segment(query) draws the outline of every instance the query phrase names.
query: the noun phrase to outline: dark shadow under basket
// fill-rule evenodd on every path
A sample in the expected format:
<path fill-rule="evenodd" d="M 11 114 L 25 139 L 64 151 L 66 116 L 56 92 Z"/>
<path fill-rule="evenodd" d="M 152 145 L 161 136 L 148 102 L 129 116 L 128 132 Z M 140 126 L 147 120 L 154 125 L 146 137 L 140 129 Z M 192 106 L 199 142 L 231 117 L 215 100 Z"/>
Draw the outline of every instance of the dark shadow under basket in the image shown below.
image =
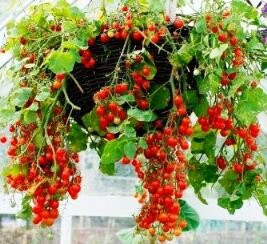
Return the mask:
<path fill-rule="evenodd" d="M 97 38 L 95 45 L 90 48 L 97 61 L 96 65 L 94 69 L 87 69 L 81 64 L 76 64 L 72 73 L 83 89 L 84 93 L 81 92 L 72 80 L 68 80 L 68 96 L 73 103 L 81 108 L 78 112 L 77 110 L 73 111 L 72 116 L 76 121 L 80 122 L 83 115 L 91 111 L 94 106 L 93 95 L 103 87 L 109 85 L 113 73 L 122 51 L 124 43 L 123 41 L 112 40 L 108 43 L 102 44 Z M 160 84 L 165 82 L 169 79 L 172 67 L 168 59 L 168 54 L 164 51 L 160 51 L 155 45 L 151 44 L 146 48 L 154 57 L 155 64 L 157 68 L 157 73 L 153 81 L 154 82 Z M 123 80 L 125 75 L 124 60 L 122 59 L 121 69 L 118 77 Z M 139 50 L 143 47 L 140 44 L 132 42 L 130 49 L 133 50 Z M 171 47 L 165 46 L 163 48 L 171 51 Z M 181 39 L 177 39 L 177 46 L 181 43 Z M 172 25 L 169 29 L 171 32 L 175 30 Z M 188 30 L 185 30 L 184 36 L 188 36 Z"/>

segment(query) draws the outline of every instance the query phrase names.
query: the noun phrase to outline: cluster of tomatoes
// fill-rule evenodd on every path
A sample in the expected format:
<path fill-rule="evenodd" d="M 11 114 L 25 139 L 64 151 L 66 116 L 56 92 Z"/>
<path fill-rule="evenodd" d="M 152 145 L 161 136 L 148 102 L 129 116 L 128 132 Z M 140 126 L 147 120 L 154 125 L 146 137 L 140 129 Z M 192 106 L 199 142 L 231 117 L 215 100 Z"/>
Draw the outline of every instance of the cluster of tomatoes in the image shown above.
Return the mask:
<path fill-rule="evenodd" d="M 55 106 L 45 129 L 46 133 L 40 125 L 42 116 L 41 109 L 38 115 L 38 121 L 28 124 L 20 120 L 10 126 L 10 144 L 8 148 L 9 163 L 6 174 L 6 183 L 16 190 L 26 193 L 27 197 L 31 198 L 31 207 L 33 215 L 32 220 L 33 224 L 41 224 L 47 226 L 51 226 L 59 216 L 59 201 L 64 200 L 68 194 L 74 199 L 76 199 L 81 189 L 81 177 L 76 165 L 79 161 L 78 153 L 70 152 L 67 148 L 64 141 L 63 128 L 67 127 L 62 108 L 58 106 Z M 28 107 L 35 99 L 32 98 L 26 103 Z M 3 143 L 7 141 L 7 137 L 0 137 Z"/>
<path fill-rule="evenodd" d="M 127 114 L 124 108 L 121 106 L 115 101 L 110 100 L 111 96 L 115 97 L 129 92 L 127 83 L 121 83 L 116 85 L 112 88 L 113 87 L 105 87 L 95 94 L 94 97 L 95 103 L 97 104 L 96 109 L 96 115 L 98 116 L 99 122 L 99 127 L 102 131 L 106 133 L 106 139 L 111 140 L 115 138 L 116 138 L 116 134 L 111 133 L 107 130 L 109 126 L 115 126 L 119 125 L 127 118 Z"/>
<path fill-rule="evenodd" d="M 256 138 L 259 136 L 260 132 L 260 127 L 258 124 L 254 123 L 247 128 L 242 128 L 240 127 L 233 129 L 231 137 L 226 140 L 225 143 L 228 146 L 240 144 L 244 146 L 243 151 L 240 150 L 239 153 L 235 159 L 231 162 L 233 170 L 237 173 L 239 174 L 243 174 L 246 170 L 253 170 L 257 167 L 257 163 L 256 160 L 253 160 L 253 152 L 257 151 L 258 147 L 257 148 Z M 217 159 L 217 164 L 219 168 L 223 170 L 227 167 L 229 163 L 223 156 L 219 156 Z"/>
<path fill-rule="evenodd" d="M 135 194 L 139 202 L 142 206 L 141 212 L 136 216 L 136 220 L 138 228 L 161 241 L 170 240 L 175 236 L 179 236 L 187 225 L 186 221 L 180 217 L 180 210 L 179 199 L 182 198 L 184 190 L 187 188 L 187 181 L 186 170 L 187 166 L 186 157 L 184 151 L 189 148 L 187 137 L 193 135 L 193 129 L 191 121 L 187 114 L 186 106 L 181 95 L 177 94 L 173 100 L 173 106 L 174 110 L 169 115 L 170 121 L 165 125 L 165 121 L 158 119 L 154 122 L 150 132 L 145 136 L 147 145 L 147 149 L 138 148 L 135 155 L 134 159 L 130 159 L 125 156 L 120 160 L 123 165 L 131 164 L 141 182 L 143 190 Z M 132 84 L 122 83 L 107 87 L 102 88 L 99 92 L 95 94 L 96 108 L 96 113 L 99 117 L 99 125 L 102 130 L 106 132 L 105 139 L 112 140 L 118 136 L 107 132 L 108 125 L 118 125 L 128 117 L 121 118 L 119 112 L 123 110 L 123 115 L 127 116 L 122 107 L 115 103 L 114 99 L 119 96 L 127 94 L 132 94 L 135 98 L 135 106 L 142 110 L 146 110 L 148 106 L 140 106 L 140 100 L 144 100 L 148 102 L 148 96 L 149 86 L 142 86 L 150 81 L 146 79 L 150 74 L 150 69 L 144 65 L 140 70 L 130 70 L 132 79 Z M 138 55 L 134 58 L 141 62 L 142 58 Z"/>
<path fill-rule="evenodd" d="M 157 126 L 155 131 L 147 134 L 146 139 L 148 147 L 142 151 L 140 149 L 132 163 L 138 176 L 142 181 L 145 192 L 137 193 L 137 197 L 139 197 L 139 202 L 142 203 L 142 210 L 136 218 L 138 228 L 146 230 L 152 236 L 156 236 L 159 241 L 172 240 L 174 236 L 179 236 L 187 225 L 187 221 L 180 217 L 181 208 L 180 210 L 179 199 L 183 197 L 183 192 L 187 187 L 187 178 L 186 174 L 187 164 L 186 157 L 184 151 L 188 149 L 189 145 L 186 136 L 191 135 L 193 131 L 190 118 L 185 114 L 181 115 L 179 109 L 182 105 L 185 107 L 182 96 L 178 95 L 174 97 L 175 111 L 170 114 L 169 118 L 171 118 L 168 124 L 165 126 L 157 121 Z M 140 161 L 142 166 L 140 171 Z"/>
<path fill-rule="evenodd" d="M 238 68 L 242 66 L 245 62 L 245 55 L 243 49 L 238 46 L 241 42 L 238 38 L 236 34 L 236 31 L 234 26 L 232 26 L 224 24 L 224 21 L 231 16 L 231 12 L 227 11 L 225 11 L 219 19 L 214 19 L 212 15 L 208 14 L 207 16 L 206 14 L 206 22 L 209 29 L 211 33 L 214 33 L 217 37 L 219 42 L 222 43 L 228 43 L 232 48 L 231 58 L 232 60 L 232 64 L 234 68 Z M 222 57 L 222 58 L 226 59 L 227 55 L 225 52 Z"/>
<path fill-rule="evenodd" d="M 207 116 L 199 117 L 198 122 L 200 125 L 203 132 L 208 132 L 212 130 L 219 131 L 221 136 L 226 138 L 223 146 L 233 146 L 238 147 L 238 152 L 230 161 L 221 153 L 217 156 L 216 162 L 219 169 L 224 170 L 229 166 L 239 175 L 243 174 L 247 170 L 254 170 L 257 166 L 257 162 L 253 158 L 253 153 L 258 150 L 256 139 L 259 135 L 260 131 L 260 127 L 256 122 L 246 127 L 235 125 L 233 115 L 234 110 L 233 103 L 227 97 L 228 88 L 238 79 L 240 70 L 245 62 L 245 56 L 242 47 L 242 43 L 236 36 L 235 30 L 234 26 L 229 25 L 224 25 L 224 21 L 232 14 L 229 12 L 224 12 L 220 18 L 215 20 L 213 16 L 209 15 L 206 15 L 206 22 L 210 32 L 217 35 L 219 44 L 224 43 L 228 43 L 229 47 L 221 57 L 226 62 L 225 71 L 222 72 L 220 83 L 221 83 L 221 90 L 215 96 L 219 99 L 213 106 L 208 108 Z M 257 81 L 252 81 L 250 89 L 257 87 Z M 243 93 L 241 87 L 237 89 L 236 94 L 239 95 Z"/>
<path fill-rule="evenodd" d="M 92 56 L 92 52 L 89 50 L 80 50 L 81 62 L 85 68 L 89 69 L 93 69 L 95 67 L 96 63 L 96 59 Z"/>

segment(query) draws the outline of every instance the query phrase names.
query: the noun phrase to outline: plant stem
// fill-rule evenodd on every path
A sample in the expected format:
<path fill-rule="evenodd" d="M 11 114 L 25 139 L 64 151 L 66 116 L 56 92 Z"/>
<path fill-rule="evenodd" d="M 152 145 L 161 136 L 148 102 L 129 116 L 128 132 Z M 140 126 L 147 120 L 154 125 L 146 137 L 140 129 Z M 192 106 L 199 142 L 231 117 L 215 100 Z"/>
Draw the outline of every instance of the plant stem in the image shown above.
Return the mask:
<path fill-rule="evenodd" d="M 128 43 L 130 36 L 128 35 L 127 39 L 126 39 L 122 50 L 119 58 L 116 64 L 114 71 L 114 75 L 112 81 L 113 84 L 117 78 L 118 73 L 119 71 L 120 65 L 122 58 L 123 57 Z"/>
<path fill-rule="evenodd" d="M 81 108 L 72 103 L 69 98 L 66 90 L 66 82 L 64 82 L 62 89 L 67 103 L 73 108 L 71 109 L 77 110 L 81 110 Z"/>
<path fill-rule="evenodd" d="M 53 109 L 55 106 L 57 102 L 62 90 L 59 90 L 56 95 L 52 104 L 49 108 L 46 114 L 46 119 L 44 124 L 45 136 L 47 144 L 47 145 L 51 146 L 53 157 L 53 163 L 55 167 L 56 165 L 56 158 L 55 149 L 51 140 L 48 134 L 47 128 L 49 120 L 53 111 Z M 54 172 L 53 178 L 55 178 L 56 174 L 56 172 Z"/>
<path fill-rule="evenodd" d="M 173 66 L 170 77 L 169 82 L 171 86 L 173 99 L 174 99 L 174 98 L 176 95 L 176 91 L 174 81 L 174 75 L 175 69 Z"/>
<path fill-rule="evenodd" d="M 76 78 L 70 73 L 68 73 L 68 74 L 75 83 L 78 88 L 81 92 L 83 95 L 84 91 L 83 88 L 82 88 Z"/>

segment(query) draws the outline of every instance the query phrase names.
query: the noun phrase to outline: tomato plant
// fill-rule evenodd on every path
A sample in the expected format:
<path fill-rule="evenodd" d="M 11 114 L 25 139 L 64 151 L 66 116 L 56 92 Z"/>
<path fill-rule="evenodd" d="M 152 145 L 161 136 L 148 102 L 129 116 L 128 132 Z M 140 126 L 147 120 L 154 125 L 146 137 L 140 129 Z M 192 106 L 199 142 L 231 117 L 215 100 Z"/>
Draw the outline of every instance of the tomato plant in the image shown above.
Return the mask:
<path fill-rule="evenodd" d="M 80 10 L 62 0 L 54 4 L 39 5 L 23 19 L 7 25 L 7 40 L 2 50 L 11 52 L 15 60 L 15 66 L 9 69 L 13 87 L 7 97 L 1 99 L 0 118 L 1 126 L 9 125 L 9 135 L 1 135 L 0 142 L 9 144 L 7 153 L 9 160 L 2 172 L 6 187 L 25 193 L 19 217 L 31 219 L 34 224 L 50 226 L 58 219 L 60 202 L 68 197 L 76 199 L 81 189 L 82 178 L 79 169 L 79 153 L 89 146 L 97 151 L 100 157 L 100 169 L 104 174 L 114 175 L 116 162 L 132 166 L 139 180 L 135 195 L 142 208 L 135 217 L 136 227 L 134 233 L 162 241 L 169 240 L 185 231 L 196 228 L 199 220 L 197 214 L 182 198 L 186 189 L 191 186 L 199 199 L 207 204 L 201 193 L 203 188 L 216 185 L 219 190 L 218 205 L 233 213 L 242 206 L 245 200 L 255 197 L 267 215 L 266 190 L 266 171 L 258 142 L 261 132 L 257 117 L 259 113 L 267 110 L 267 95 L 259 84 L 265 76 L 266 66 L 266 44 L 262 35 L 264 26 L 261 21 L 266 14 L 266 5 L 262 13 L 245 1 L 235 0 L 226 5 L 219 0 L 205 1 L 201 12 L 191 16 L 178 16 L 173 22 L 163 13 L 163 1 L 125 1 L 121 2 L 120 10 L 92 21 Z M 96 80 L 92 85 L 89 78 L 98 75 L 100 67 L 104 67 L 101 71 L 107 81 Z M 78 70 L 87 71 L 88 79 L 84 84 Z M 78 118 L 73 114 L 81 110 L 82 116 Z M 90 103 L 90 111 L 81 105 Z M 73 96 L 74 87 L 80 92 Z M 115 58 L 115 66 L 111 66 Z"/>

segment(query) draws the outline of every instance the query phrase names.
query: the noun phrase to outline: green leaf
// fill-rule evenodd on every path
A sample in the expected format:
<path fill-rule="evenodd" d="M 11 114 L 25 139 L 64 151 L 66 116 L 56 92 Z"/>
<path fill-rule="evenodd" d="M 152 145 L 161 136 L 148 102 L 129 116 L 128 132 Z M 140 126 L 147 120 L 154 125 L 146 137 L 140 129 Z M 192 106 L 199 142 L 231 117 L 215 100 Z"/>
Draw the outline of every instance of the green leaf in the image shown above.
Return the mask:
<path fill-rule="evenodd" d="M 146 141 L 142 136 L 139 140 L 139 144 L 138 142 L 139 147 L 143 148 L 141 149 L 146 149 L 148 146 Z"/>
<path fill-rule="evenodd" d="M 200 34 L 204 32 L 206 30 L 207 26 L 206 27 L 206 22 L 205 18 L 201 17 L 203 18 L 201 18 L 196 22 L 195 27 L 196 32 Z"/>
<path fill-rule="evenodd" d="M 251 51 L 260 50 L 265 50 L 265 48 L 261 40 L 260 40 L 254 35 L 252 39 L 250 39 L 250 40 L 247 44 L 247 50 Z"/>
<path fill-rule="evenodd" d="M 210 59 L 214 59 L 219 58 L 221 57 L 228 47 L 228 44 L 221 44 L 219 48 L 216 48 L 212 49 L 212 50 L 210 54 Z"/>
<path fill-rule="evenodd" d="M 137 234 L 135 228 L 130 228 L 128 229 L 124 229 L 117 232 L 116 235 L 120 242 L 120 243 L 125 244 L 142 244 L 147 243 L 149 242 L 149 238 L 140 234 Z"/>
<path fill-rule="evenodd" d="M 25 110 L 23 118 L 24 123 L 28 124 L 33 123 L 37 121 L 37 112 L 29 110 Z"/>
<path fill-rule="evenodd" d="M 229 171 L 226 171 L 222 178 L 219 181 L 219 182 L 223 188 L 224 188 L 227 193 L 231 195 L 233 192 L 237 184 L 238 174 L 236 173 L 232 170 L 227 170 Z"/>
<path fill-rule="evenodd" d="M 124 152 L 126 156 L 130 159 L 134 159 L 135 153 L 136 155 L 137 148 L 136 143 L 132 141 L 130 141 L 126 144 L 125 144 L 124 148 Z"/>
<path fill-rule="evenodd" d="M 256 118 L 259 113 L 267 110 L 267 94 L 260 88 L 255 88 L 253 89 L 246 89 L 243 93 L 241 97 L 239 102 L 235 104 L 235 109 L 234 113 L 235 115 L 241 123 L 248 126 L 250 124 L 256 121 L 257 118 Z"/>
<path fill-rule="evenodd" d="M 67 140 L 69 145 L 69 149 L 74 152 L 79 152 L 87 149 L 88 137 L 87 133 L 81 128 L 81 126 L 74 122 L 73 123 L 72 121 L 71 126 L 69 133 L 67 135 Z"/>
<path fill-rule="evenodd" d="M 239 88 L 243 85 L 248 85 L 248 84 L 252 79 L 253 81 L 253 78 L 244 73 L 239 73 L 236 78 L 232 81 L 228 94 L 229 98 L 230 97 L 234 96 L 238 89 Z"/>
<path fill-rule="evenodd" d="M 215 95 L 218 90 L 220 83 L 220 77 L 214 72 L 206 75 L 204 79 L 199 78 L 198 77 L 197 82 L 199 89 L 200 94 L 204 94 L 203 95 L 209 92 L 212 94 L 210 95 Z"/>
<path fill-rule="evenodd" d="M 170 63 L 175 67 L 181 68 L 186 65 L 192 60 L 193 56 L 191 54 L 192 49 L 190 45 L 191 44 L 183 44 L 181 48 L 176 52 L 173 54 L 172 55 L 170 59 Z"/>
<path fill-rule="evenodd" d="M 51 52 L 46 61 L 47 65 L 48 63 L 48 68 L 54 73 L 69 73 L 74 70 L 73 69 L 75 64 L 76 59 L 72 52 L 66 52 L 58 51 L 59 50 Z"/>
<path fill-rule="evenodd" d="M 22 174 L 26 175 L 27 171 L 27 167 L 26 165 L 14 164 L 16 163 L 9 165 L 3 168 L 2 172 L 1 173 L 2 176 L 5 177 L 6 177 L 10 175 L 12 176 L 16 176 L 22 173 Z"/>
<path fill-rule="evenodd" d="M 99 126 L 99 118 L 97 114 L 96 115 L 96 110 L 95 107 L 92 111 L 86 114 L 82 117 L 82 121 L 86 129 L 90 132 L 96 132 L 101 136 L 105 135 L 105 132 L 102 131 Z"/>
<path fill-rule="evenodd" d="M 215 150 L 217 135 L 216 133 L 210 132 L 212 133 L 208 133 L 205 138 L 203 150 L 204 152 L 207 156 L 210 162 L 213 163 L 215 160 Z"/>
<path fill-rule="evenodd" d="M 199 116 L 204 116 L 206 115 L 208 110 L 209 104 L 207 100 L 206 96 L 203 96 L 199 97 L 199 99 L 198 104 L 193 108 L 192 108 L 196 115 L 196 116 L 201 117 Z"/>
<path fill-rule="evenodd" d="M 236 210 L 241 208 L 243 206 L 243 202 L 241 198 L 236 198 L 235 200 L 231 201 L 232 200 L 228 197 L 220 197 L 222 198 L 218 198 L 217 202 L 219 206 L 228 210 L 230 214 L 234 214 Z"/>
<path fill-rule="evenodd" d="M 225 198 L 221 197 L 222 198 L 218 198 L 217 202 L 220 207 L 225 208 L 227 209 L 229 204 L 230 200 L 229 198 Z"/>
<path fill-rule="evenodd" d="M 199 225 L 200 220 L 199 217 L 198 213 L 189 205 L 188 204 L 187 202 L 183 200 L 179 200 L 180 205 L 181 209 L 180 217 L 186 220 L 188 225 L 187 226 L 184 230 L 184 231 L 195 230 Z"/>
<path fill-rule="evenodd" d="M 197 91 L 195 90 L 186 90 L 183 95 L 184 100 L 186 105 L 188 109 L 192 109 L 196 107 L 199 104 Z"/>
<path fill-rule="evenodd" d="M 160 85 L 156 85 L 151 88 L 151 94 L 149 99 L 151 108 L 157 110 L 161 110 L 167 108 L 171 99 L 171 97 L 170 90 L 165 86 L 161 87 Z"/>
<path fill-rule="evenodd" d="M 41 91 L 36 95 L 35 100 L 37 101 L 41 101 L 41 102 L 46 100 L 46 99 L 50 97 L 51 93 L 50 95 L 50 91 L 49 88 L 45 87 L 43 87 L 39 90 Z"/>
<path fill-rule="evenodd" d="M 149 0 L 149 10 L 152 12 L 163 12 L 165 8 L 165 0 Z"/>
<path fill-rule="evenodd" d="M 261 184 L 257 186 L 257 192 L 256 190 L 255 195 L 263 210 L 263 212 L 267 217 L 267 199 L 266 188 L 265 183 L 261 183 Z"/>
<path fill-rule="evenodd" d="M 194 128 L 195 133 L 194 134 L 192 140 L 191 146 L 191 150 L 192 154 L 198 154 L 205 153 L 209 159 L 212 164 L 214 161 L 215 156 L 215 152 L 216 138 L 217 138 L 216 133 L 212 132 L 206 133 L 202 131 L 199 125 L 196 125 Z"/>
<path fill-rule="evenodd" d="M 188 172 L 188 175 L 190 183 L 194 189 L 194 191 L 202 202 L 206 202 L 205 201 L 201 195 L 201 189 L 205 187 L 210 183 L 216 183 L 219 177 L 217 165 L 211 165 L 206 163 L 202 163 L 195 158 L 194 157 L 189 161 L 190 169 Z"/>
<path fill-rule="evenodd" d="M 25 220 L 29 220 L 32 216 L 32 208 L 30 204 L 32 199 L 32 197 L 27 195 L 23 198 L 21 205 L 22 205 L 22 209 L 20 210 L 16 216 L 18 218 Z"/>
<path fill-rule="evenodd" d="M 120 132 L 120 127 L 118 126 L 111 126 L 107 128 L 107 130 L 109 133 L 116 134 Z"/>
<path fill-rule="evenodd" d="M 138 109 L 139 108 L 132 108 L 127 111 L 128 116 L 132 117 L 138 121 L 149 122 L 151 122 L 157 119 L 157 115 L 152 111 L 150 110 L 146 110 L 146 111 Z"/>
<path fill-rule="evenodd" d="M 31 106 L 26 109 L 27 110 L 35 112 L 39 109 L 39 105 L 38 102 L 34 102 L 30 105 Z"/>
<path fill-rule="evenodd" d="M 135 102 L 135 99 L 133 95 L 127 94 L 125 95 L 121 95 L 123 96 L 116 97 L 116 102 L 120 105 L 122 105 L 126 103 L 130 103 Z"/>
<path fill-rule="evenodd" d="M 122 127 L 121 132 L 122 134 L 129 138 L 137 137 L 136 136 L 136 131 L 134 127 L 132 125 L 128 124 L 122 124 L 121 127 Z"/>
<path fill-rule="evenodd" d="M 43 134 L 43 132 L 41 128 L 37 128 L 33 133 L 33 135 L 35 135 L 33 139 L 33 141 L 36 147 L 40 149 L 41 148 L 42 148 L 45 141 Z"/>
<path fill-rule="evenodd" d="M 121 147 L 122 143 L 122 139 L 118 138 L 120 139 L 115 139 L 107 142 L 104 148 L 103 155 L 102 153 L 101 162 L 103 164 L 112 164 L 119 161 L 124 155 L 124 147 Z"/>
<path fill-rule="evenodd" d="M 157 72 L 157 69 L 153 60 L 149 52 L 144 48 L 141 50 L 134 51 L 128 55 L 130 59 L 135 59 L 136 55 L 144 57 L 141 63 L 133 63 L 133 66 L 132 64 L 131 69 L 137 71 L 142 72 L 142 70 L 145 66 L 146 67 L 150 69 L 150 74 L 147 76 L 146 77 L 147 80 L 152 80 L 155 76 Z"/>
<path fill-rule="evenodd" d="M 249 19 L 253 19 L 257 18 L 258 14 L 258 13 L 257 9 L 249 5 L 244 1 L 238 0 L 233 0 L 231 4 L 232 6 L 232 12 L 236 15 L 240 17 L 243 16 Z"/>
<path fill-rule="evenodd" d="M 70 33 L 74 32 L 77 28 L 77 24 L 73 23 L 75 22 L 65 20 L 65 21 L 62 22 L 62 24 L 64 32 L 70 32 Z"/>
<path fill-rule="evenodd" d="M 115 174 L 115 166 L 114 162 L 113 164 L 106 164 L 100 163 L 99 170 L 104 174 L 110 175 L 111 176 Z"/>
<path fill-rule="evenodd" d="M 0 124 L 3 124 L 5 126 L 7 123 L 11 123 L 17 120 L 19 116 L 19 113 L 16 113 L 13 109 L 9 108 L 8 109 L 4 108 L 0 108 Z"/>
<path fill-rule="evenodd" d="M 12 101 L 11 101 L 14 106 L 23 107 L 25 104 L 29 99 L 32 95 L 32 88 L 25 87 L 21 87 L 21 88 L 16 90 L 13 94 L 12 96 L 12 98 L 13 96 Z"/>

